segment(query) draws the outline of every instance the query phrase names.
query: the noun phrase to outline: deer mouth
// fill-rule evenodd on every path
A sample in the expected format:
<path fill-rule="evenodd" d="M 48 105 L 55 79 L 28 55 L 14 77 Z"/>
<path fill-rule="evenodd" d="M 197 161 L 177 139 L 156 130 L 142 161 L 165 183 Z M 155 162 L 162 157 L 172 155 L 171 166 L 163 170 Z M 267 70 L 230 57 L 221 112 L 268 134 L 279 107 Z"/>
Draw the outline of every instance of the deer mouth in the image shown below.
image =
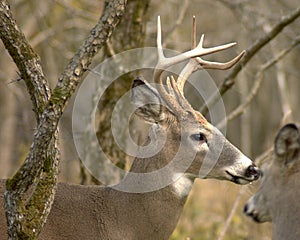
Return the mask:
<path fill-rule="evenodd" d="M 253 221 L 255 221 L 257 223 L 262 223 L 265 221 L 261 221 L 258 215 L 254 213 L 248 213 L 250 214 L 246 213 L 246 215 L 253 219 Z"/>
<path fill-rule="evenodd" d="M 251 204 L 247 203 L 244 207 L 244 212 L 248 217 L 252 218 L 255 222 L 260 223 L 262 223 L 272 221 L 272 220 L 268 215 L 260 213 L 251 206 Z"/>
<path fill-rule="evenodd" d="M 242 185 L 247 184 L 258 179 L 260 175 L 260 171 L 256 166 L 252 164 L 253 165 L 248 166 L 246 170 L 241 174 L 240 174 L 235 171 L 232 172 L 232 171 L 227 170 L 225 171 L 229 178 L 229 180 L 237 184 L 241 184 Z"/>
<path fill-rule="evenodd" d="M 245 176 L 241 176 L 230 173 L 227 169 L 226 172 L 228 174 L 229 178 L 229 180 L 237 184 L 243 185 L 248 184 L 253 181 L 256 180 L 257 180 L 258 177 L 254 176 L 249 177 Z"/>

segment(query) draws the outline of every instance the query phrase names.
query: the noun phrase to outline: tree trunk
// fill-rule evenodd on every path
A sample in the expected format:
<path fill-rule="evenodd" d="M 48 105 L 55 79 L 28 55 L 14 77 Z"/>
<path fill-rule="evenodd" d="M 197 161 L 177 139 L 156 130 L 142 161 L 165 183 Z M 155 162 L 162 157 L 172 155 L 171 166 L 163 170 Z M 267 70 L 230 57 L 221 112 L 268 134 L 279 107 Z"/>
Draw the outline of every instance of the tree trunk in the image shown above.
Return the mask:
<path fill-rule="evenodd" d="M 37 122 L 37 129 L 34 135 L 34 139 L 27 157 L 25 161 L 17 173 L 12 178 L 7 180 L 5 196 L 5 205 L 8 227 L 8 231 L 9 239 L 33 239 L 37 237 L 44 224 L 49 213 L 53 202 L 57 181 L 59 160 L 60 158 L 58 146 L 58 123 L 66 106 L 81 80 L 83 75 L 88 68 L 93 58 L 110 36 L 118 23 L 120 18 L 125 10 L 126 0 L 117 0 L 111 1 L 107 0 L 105 6 L 102 16 L 97 24 L 91 31 L 89 36 L 83 43 L 62 74 L 58 81 L 57 85 L 52 92 L 43 73 L 39 57 L 28 43 L 24 35 L 20 30 L 12 16 L 9 5 L 6 0 L 0 0 L 0 36 L 6 48 L 16 64 L 20 72 L 21 77 L 25 82 L 33 104 L 33 109 L 35 113 Z"/>
<path fill-rule="evenodd" d="M 114 81 L 108 88 L 107 88 L 98 105 L 97 137 L 102 149 L 108 158 L 115 164 L 123 170 L 130 159 L 130 158 L 123 149 L 123 151 L 114 140 L 111 129 L 111 123 L 112 113 L 115 105 L 122 95 L 124 95 L 130 88 L 134 78 L 133 73 L 129 73 Z M 126 11 L 118 27 L 118 31 L 115 31 L 110 41 L 105 48 L 105 58 L 112 56 L 116 53 L 136 48 L 144 47 L 144 42 L 146 30 L 146 22 L 145 15 L 147 11 L 150 0 L 134 0 L 128 2 Z M 124 110 L 123 112 L 118 112 L 120 121 L 119 125 L 126 127 L 128 118 Z M 117 182 L 120 178 L 119 174 L 114 176 L 110 176 L 113 182 Z M 120 136 L 125 142 L 127 136 Z M 120 109 L 126 109 L 125 105 Z M 131 137 L 135 138 L 138 136 L 133 136 Z M 139 134 L 137 131 L 135 135 Z"/>

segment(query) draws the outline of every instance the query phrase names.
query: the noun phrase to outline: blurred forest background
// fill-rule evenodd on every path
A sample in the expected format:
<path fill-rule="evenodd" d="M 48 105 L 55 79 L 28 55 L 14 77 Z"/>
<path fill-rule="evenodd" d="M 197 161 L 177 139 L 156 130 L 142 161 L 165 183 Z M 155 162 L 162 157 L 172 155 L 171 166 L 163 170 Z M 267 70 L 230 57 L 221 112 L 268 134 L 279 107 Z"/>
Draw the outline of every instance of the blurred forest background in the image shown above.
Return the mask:
<path fill-rule="evenodd" d="M 253 98 L 249 105 L 243 109 L 243 114 L 229 121 L 227 127 L 227 138 L 252 159 L 261 160 L 264 155 L 272 146 L 275 134 L 282 124 L 290 121 L 298 122 L 300 118 L 299 106 L 300 78 L 300 19 L 297 19 L 258 52 L 238 75 L 234 86 L 224 95 L 223 100 L 228 116 L 252 94 Z M 135 6 L 141 12 L 129 12 L 133 16 L 138 15 L 141 31 L 136 33 L 139 43 L 136 47 L 147 46 L 155 46 L 157 16 L 161 14 L 165 47 L 179 51 L 185 51 L 191 47 L 191 16 L 196 15 L 199 37 L 201 32 L 206 34 L 205 46 L 211 46 L 234 41 L 238 42 L 238 46 L 214 56 L 209 60 L 226 61 L 250 46 L 258 39 L 265 34 L 286 15 L 299 7 L 299 1 L 295 0 L 232 0 L 171 0 L 163 1 L 154 0 L 150 1 L 128 1 L 142 6 Z M 103 6 L 101 1 L 93 0 L 50 0 L 46 1 L 30 0 L 15 0 L 9 2 L 17 22 L 36 52 L 40 55 L 45 73 L 50 82 L 50 86 L 54 86 L 60 74 L 78 47 L 98 19 Z M 180 221 L 171 239 L 271 239 L 270 224 L 256 224 L 242 214 L 244 202 L 255 192 L 257 183 L 247 186 L 239 186 L 231 183 L 212 180 L 197 180 Z M 33 137 L 35 122 L 30 100 L 25 85 L 19 78 L 17 69 L 1 42 L 0 47 L 0 85 L 0 178 L 10 177 L 16 171 L 27 154 Z M 88 180 L 88 174 L 81 165 L 74 147 L 71 125 L 72 104 L 70 104 L 60 123 L 62 158 L 61 164 L 60 181 L 76 183 L 94 183 L 93 179 Z M 122 40 L 122 35 L 127 28 L 122 25 L 116 29 L 111 41 L 93 63 L 94 67 L 110 55 L 134 47 L 135 40 L 131 38 L 127 45 Z M 293 43 L 295 47 L 291 51 L 273 66 L 263 71 L 266 63 L 286 49 L 290 48 Z M 230 71 L 218 71 L 208 70 L 217 85 L 221 84 Z M 200 99 L 187 93 L 196 108 L 203 104 Z M 105 112 L 104 107 L 112 107 L 109 103 L 99 103 L 99 118 Z M 99 130 L 99 138 L 106 138 L 105 131 Z M 127 80 L 126 87 L 130 88 L 130 80 Z M 252 89 L 256 83 L 257 91 Z"/>

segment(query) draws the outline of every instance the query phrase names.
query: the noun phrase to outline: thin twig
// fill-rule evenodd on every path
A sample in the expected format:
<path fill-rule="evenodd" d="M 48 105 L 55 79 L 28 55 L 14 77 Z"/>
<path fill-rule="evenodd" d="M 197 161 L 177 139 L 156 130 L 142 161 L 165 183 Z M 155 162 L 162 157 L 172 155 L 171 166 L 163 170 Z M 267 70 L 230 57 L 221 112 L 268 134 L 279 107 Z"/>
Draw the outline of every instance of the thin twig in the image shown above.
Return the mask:
<path fill-rule="evenodd" d="M 169 31 L 169 32 L 165 34 L 165 39 L 163 45 L 163 47 L 166 47 L 170 41 L 171 37 L 171 36 L 179 25 L 183 22 L 184 18 L 184 17 L 189 6 L 190 1 L 188 0 L 184 0 L 184 1 L 181 7 L 181 10 L 177 18 L 177 20 L 170 30 Z"/>
<path fill-rule="evenodd" d="M 32 37 L 30 40 L 31 45 L 33 48 L 36 47 L 43 42 L 47 40 L 49 40 L 49 38 L 53 36 L 59 32 L 65 32 L 71 29 L 87 29 L 88 26 L 89 28 L 89 24 L 85 24 L 85 22 L 81 19 L 77 18 L 79 19 L 74 19 L 68 20 L 65 22 L 59 25 L 53 26 L 52 27 L 40 32 L 33 36 Z"/>
<path fill-rule="evenodd" d="M 256 157 L 254 161 L 256 165 L 260 167 L 272 154 L 274 149 L 273 150 L 273 146 L 271 147 L 266 150 L 261 154 L 257 157 Z"/>
<path fill-rule="evenodd" d="M 241 198 L 245 191 L 246 187 L 247 186 L 242 186 L 236 198 L 230 213 L 227 219 L 226 220 L 225 224 L 222 231 L 219 236 L 218 239 L 218 240 L 222 240 L 224 237 L 229 227 L 233 217 L 234 216 L 241 199 Z"/>
<path fill-rule="evenodd" d="M 12 15 L 10 10 L 7 1 L 0 1 L 0 37 L 9 53 L 11 57 L 12 57 L 20 72 L 20 76 L 24 81 L 31 98 L 33 105 L 33 109 L 36 115 L 37 122 L 39 122 L 40 118 L 49 99 L 51 94 L 51 92 L 46 79 L 42 70 L 41 62 L 38 55 L 34 51 L 25 38 L 24 34 L 20 31 L 18 26 Z"/>
<path fill-rule="evenodd" d="M 87 19 L 91 21 L 91 20 L 99 18 L 98 17 L 98 15 L 92 11 L 87 11 L 83 9 L 79 9 L 78 6 L 78 4 L 71 4 L 70 2 L 63 0 L 54 0 L 54 2 L 64 8 L 67 13 L 73 18 L 78 17 Z M 90 10 L 92 9 L 90 8 L 89 8 Z"/>
<path fill-rule="evenodd" d="M 288 91 L 286 81 L 285 73 L 283 70 L 283 64 L 284 63 L 280 62 L 279 63 L 277 66 L 276 77 L 277 75 L 277 83 L 279 90 L 279 92 L 281 107 L 283 115 L 282 122 L 281 124 L 284 125 L 284 123 L 286 123 L 292 120 L 292 108 L 289 101 L 288 96 Z M 268 32 L 271 27 L 268 23 L 267 23 L 263 25 L 263 28 L 265 32 Z M 276 45 L 275 47 L 274 42 L 271 42 L 270 46 L 272 51 L 275 52 L 276 48 Z"/>

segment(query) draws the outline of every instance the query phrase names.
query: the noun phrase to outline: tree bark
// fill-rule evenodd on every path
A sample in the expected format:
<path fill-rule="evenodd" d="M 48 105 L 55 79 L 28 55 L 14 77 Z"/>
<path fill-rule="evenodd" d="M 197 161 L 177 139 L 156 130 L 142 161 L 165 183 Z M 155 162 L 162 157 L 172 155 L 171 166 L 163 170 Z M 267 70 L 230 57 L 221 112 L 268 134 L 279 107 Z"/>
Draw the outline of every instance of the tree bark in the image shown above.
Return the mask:
<path fill-rule="evenodd" d="M 98 113 L 97 136 L 102 149 L 112 162 L 122 169 L 124 169 L 129 157 L 116 143 L 112 135 L 110 119 L 115 105 L 122 95 L 126 93 L 130 88 L 134 77 L 132 73 L 128 73 L 112 83 L 105 92 L 98 105 Z M 128 2 L 127 9 L 118 27 L 118 31 L 115 31 L 110 42 L 105 46 L 105 57 L 109 57 L 119 52 L 142 47 L 144 46 L 146 27 L 145 15 L 147 11 L 150 0 L 133 0 Z M 121 122 L 120 123 L 121 126 L 127 126 L 127 118 L 124 116 L 119 118 Z M 120 176 L 114 176 L 116 182 Z M 123 113 L 119 114 L 123 116 Z"/>
<path fill-rule="evenodd" d="M 5 206 L 8 225 L 8 231 L 9 239 L 32 239 L 37 237 L 50 211 L 53 202 L 57 181 L 59 158 L 59 152 L 57 144 L 58 134 L 58 123 L 69 100 L 82 78 L 83 74 L 87 69 L 96 53 L 100 50 L 112 33 L 119 21 L 125 10 L 126 0 L 105 1 L 105 8 L 101 17 L 96 25 L 63 72 L 52 94 L 43 73 L 39 58 L 28 43 L 12 16 L 8 2 L 5 0 L 0 0 L 0 36 L 5 46 L 19 69 L 22 78 L 25 82 L 33 104 L 33 108 L 36 115 L 37 123 L 37 129 L 34 135 L 34 139 L 27 157 L 24 163 L 16 174 L 12 178 L 7 180 L 5 196 Z"/>

